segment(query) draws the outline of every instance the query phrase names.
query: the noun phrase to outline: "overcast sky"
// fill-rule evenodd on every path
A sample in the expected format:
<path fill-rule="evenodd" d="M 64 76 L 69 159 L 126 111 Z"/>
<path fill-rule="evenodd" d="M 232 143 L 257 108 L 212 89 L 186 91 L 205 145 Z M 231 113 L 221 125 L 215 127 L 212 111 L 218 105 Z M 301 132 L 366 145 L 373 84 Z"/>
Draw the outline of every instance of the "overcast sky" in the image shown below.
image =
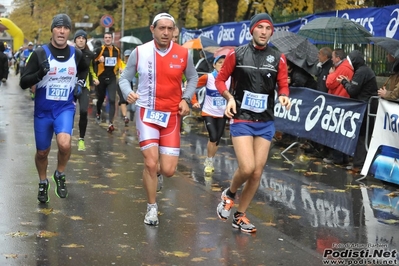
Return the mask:
<path fill-rule="evenodd" d="M 0 0 L 0 4 L 4 6 L 5 6 L 5 7 L 9 13 L 12 9 L 12 4 L 13 0 Z"/>

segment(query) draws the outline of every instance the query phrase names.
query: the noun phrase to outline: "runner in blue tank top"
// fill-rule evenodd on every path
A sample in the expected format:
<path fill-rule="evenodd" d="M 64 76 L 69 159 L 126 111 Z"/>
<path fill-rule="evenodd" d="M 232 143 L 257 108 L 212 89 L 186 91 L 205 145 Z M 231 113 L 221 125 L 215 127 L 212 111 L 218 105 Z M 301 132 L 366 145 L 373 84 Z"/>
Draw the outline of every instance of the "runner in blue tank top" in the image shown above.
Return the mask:
<path fill-rule="evenodd" d="M 58 149 L 58 160 L 55 171 L 52 177 L 56 185 L 55 192 L 58 197 L 65 198 L 68 194 L 65 182 L 66 182 L 64 171 L 71 154 L 71 140 L 75 110 L 75 98 L 81 93 L 85 78 L 88 72 L 88 66 L 82 58 L 81 51 L 67 44 L 72 24 L 68 15 L 64 14 L 58 14 L 53 19 L 51 27 L 52 37 L 50 43 L 39 48 L 32 52 L 20 81 L 21 88 L 29 88 L 35 85 L 36 89 L 35 93 L 34 124 L 36 147 L 35 161 L 38 174 L 40 179 L 38 197 L 39 202 L 44 203 L 49 201 L 48 189 L 51 188 L 46 176 L 48 161 L 48 157 L 50 150 L 53 135 L 55 132 Z"/>

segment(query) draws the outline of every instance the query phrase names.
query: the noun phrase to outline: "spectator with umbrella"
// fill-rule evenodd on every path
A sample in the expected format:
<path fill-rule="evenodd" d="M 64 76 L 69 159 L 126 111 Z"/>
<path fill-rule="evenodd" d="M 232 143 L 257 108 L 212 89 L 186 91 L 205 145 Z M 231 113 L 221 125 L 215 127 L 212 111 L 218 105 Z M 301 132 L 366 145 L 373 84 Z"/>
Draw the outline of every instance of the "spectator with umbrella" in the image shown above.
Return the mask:
<path fill-rule="evenodd" d="M 399 98 L 399 40 L 394 39 L 386 37 L 371 37 L 367 38 L 375 43 L 374 44 L 384 49 L 387 53 L 387 61 L 392 64 L 392 69 L 391 74 L 384 84 L 378 91 L 379 96 L 389 100 L 395 100 Z"/>
<path fill-rule="evenodd" d="M 399 59 L 396 59 L 395 57 L 388 53 L 387 56 L 388 62 L 393 63 L 392 72 L 392 73 L 381 88 L 378 91 L 378 96 L 379 96 L 385 99 L 392 100 L 397 100 L 399 97 Z"/>
<path fill-rule="evenodd" d="M 341 83 L 338 77 L 345 76 L 349 80 L 351 80 L 354 74 L 353 68 L 347 59 L 344 50 L 340 48 L 335 48 L 332 53 L 332 59 L 333 65 L 330 69 L 326 82 L 326 86 L 328 89 L 328 93 L 334 95 L 348 98 L 350 97 L 347 91 Z M 323 159 L 324 162 L 330 164 L 348 164 L 348 156 L 340 151 L 331 149 L 329 156 Z"/>
<path fill-rule="evenodd" d="M 319 50 L 318 54 L 318 58 L 319 62 L 317 64 L 317 71 L 316 75 L 317 79 L 317 90 L 327 93 L 328 91 L 327 87 L 326 86 L 326 80 L 329 73 L 329 71 L 333 65 L 333 63 L 331 59 L 332 57 L 332 49 L 329 47 L 323 47 Z"/>
<path fill-rule="evenodd" d="M 288 74 L 288 84 L 293 87 L 304 87 L 313 89 L 317 89 L 317 83 L 313 76 L 302 68 L 297 66 L 292 62 L 289 60 L 287 60 Z"/>
<path fill-rule="evenodd" d="M 341 83 L 350 96 L 351 98 L 366 102 L 373 96 L 377 96 L 378 85 L 377 84 L 376 76 L 373 70 L 365 64 L 365 61 L 362 53 L 358 50 L 354 50 L 348 54 L 348 60 L 354 68 L 354 74 L 352 79 L 342 75 L 337 78 L 337 81 Z M 352 165 L 348 165 L 346 169 L 359 172 L 364 163 L 367 152 L 365 144 L 367 132 L 371 132 L 373 131 L 374 120 L 370 120 L 368 131 L 367 130 L 367 125 L 366 121 L 367 115 L 367 110 L 364 115 L 354 156 Z M 371 104 L 370 113 L 376 113 L 378 104 L 375 100 Z"/>

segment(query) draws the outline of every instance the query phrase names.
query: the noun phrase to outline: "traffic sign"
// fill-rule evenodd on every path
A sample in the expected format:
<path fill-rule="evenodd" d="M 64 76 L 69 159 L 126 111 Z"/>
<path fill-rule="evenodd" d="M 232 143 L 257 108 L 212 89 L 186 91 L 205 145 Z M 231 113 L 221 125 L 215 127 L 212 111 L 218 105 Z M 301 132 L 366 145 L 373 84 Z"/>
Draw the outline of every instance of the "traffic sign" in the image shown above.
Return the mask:
<path fill-rule="evenodd" d="M 106 28 L 107 28 L 111 27 L 114 23 L 114 20 L 112 16 L 107 14 L 101 17 L 101 25 Z"/>

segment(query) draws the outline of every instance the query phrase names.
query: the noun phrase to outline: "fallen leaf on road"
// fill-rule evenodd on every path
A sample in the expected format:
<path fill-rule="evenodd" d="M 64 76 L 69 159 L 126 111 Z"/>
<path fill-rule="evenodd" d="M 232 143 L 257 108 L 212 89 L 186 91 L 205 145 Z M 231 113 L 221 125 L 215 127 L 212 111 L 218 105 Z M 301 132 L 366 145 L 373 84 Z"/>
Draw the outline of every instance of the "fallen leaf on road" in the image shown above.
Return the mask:
<path fill-rule="evenodd" d="M 79 216 L 70 216 L 69 218 L 73 220 L 83 220 L 83 218 Z"/>
<path fill-rule="evenodd" d="M 202 248 L 201 251 L 209 253 L 210 252 L 216 250 L 216 248 Z"/>
<path fill-rule="evenodd" d="M 118 193 L 116 191 L 106 190 L 108 191 L 103 191 L 103 194 L 107 194 L 114 195 Z"/>
<path fill-rule="evenodd" d="M 80 245 L 76 244 L 72 243 L 74 244 L 70 244 L 66 245 L 64 244 L 60 247 L 69 248 L 84 248 L 84 245 Z"/>
<path fill-rule="evenodd" d="M 299 219 L 302 217 L 298 215 L 289 215 L 288 218 L 293 219 Z"/>
<path fill-rule="evenodd" d="M 58 233 L 56 232 L 52 232 L 44 230 L 42 230 L 37 233 L 37 237 L 42 238 L 50 238 L 58 235 Z"/>
<path fill-rule="evenodd" d="M 98 184 L 94 184 L 93 186 L 92 184 L 92 188 L 109 188 L 109 186 L 107 185 Z"/>
<path fill-rule="evenodd" d="M 190 254 L 186 252 L 176 251 L 175 250 L 172 254 L 177 257 L 188 257 Z"/>
<path fill-rule="evenodd" d="M 48 215 L 52 213 L 55 214 L 60 212 L 58 211 L 54 211 L 54 209 L 52 208 L 41 208 L 43 209 L 39 209 L 38 212 L 43 214 Z"/>
<path fill-rule="evenodd" d="M 191 260 L 191 261 L 196 262 L 201 262 L 207 259 L 206 257 L 197 257 L 192 259 Z"/>
<path fill-rule="evenodd" d="M 23 232 L 17 231 L 19 232 L 14 232 L 6 234 L 8 236 L 17 237 L 21 237 L 28 236 L 28 233 L 24 232 Z"/>
<path fill-rule="evenodd" d="M 15 259 L 19 256 L 16 254 L 2 254 L 4 255 L 6 259 L 11 258 Z"/>

